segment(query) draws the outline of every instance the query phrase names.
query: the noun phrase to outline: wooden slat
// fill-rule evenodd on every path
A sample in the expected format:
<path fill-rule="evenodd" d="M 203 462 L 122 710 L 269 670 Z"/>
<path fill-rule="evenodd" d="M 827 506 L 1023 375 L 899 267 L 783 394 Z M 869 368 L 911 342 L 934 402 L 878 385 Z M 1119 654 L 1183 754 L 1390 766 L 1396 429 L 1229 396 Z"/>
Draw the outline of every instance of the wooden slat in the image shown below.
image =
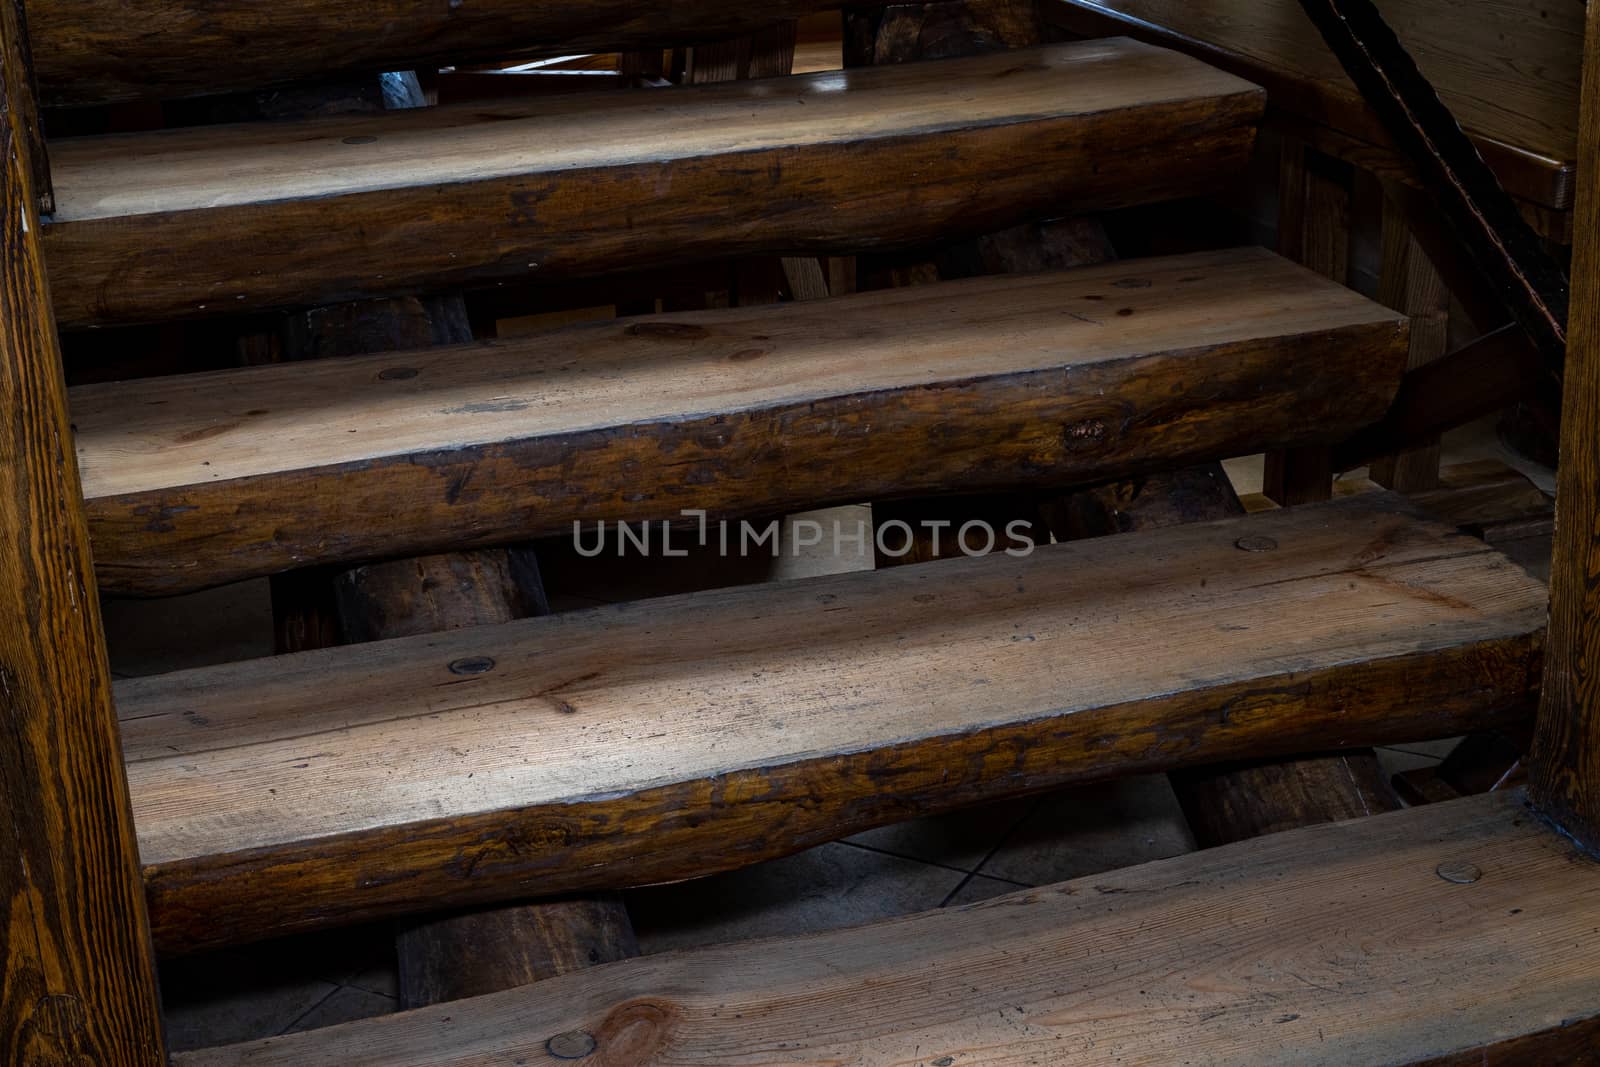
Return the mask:
<path fill-rule="evenodd" d="M 1600 850 L 1600 670 L 1593 651 L 1600 646 L 1600 442 L 1600 247 L 1600 191 L 1594 178 L 1600 174 L 1600 3 L 1588 7 L 1580 159 L 1589 180 L 1581 184 L 1575 216 L 1570 338 L 1561 411 L 1560 464 L 1557 474 L 1557 518 L 1551 569 L 1551 654 L 1542 689 L 1538 725 L 1530 755 L 1530 794 L 1589 850 Z"/>
<path fill-rule="evenodd" d="M 1169 461 L 1247 454 L 1272 443 L 1337 439 L 1378 416 L 1392 399 L 1405 353 L 1405 323 L 1394 313 L 1255 248 L 769 307 L 725 309 L 583 324 L 550 334 L 490 344 L 83 387 L 71 396 L 100 581 L 111 591 L 161 594 L 314 562 L 432 551 L 570 532 L 572 521 L 676 519 L 685 507 L 733 515 L 926 491 L 1091 480 Z"/>
<path fill-rule="evenodd" d="M 205 0 L 169 0 L 133 9 L 121 0 L 29 0 L 45 102 L 56 107 L 147 97 L 168 97 L 246 89 L 292 81 L 322 80 L 341 71 L 376 71 L 457 65 L 476 60 L 611 52 L 747 33 L 830 6 L 821 0 L 781 0 L 754 5 L 711 0 L 690 5 L 641 5 L 604 0 L 557 0 L 532 4 L 516 0 L 473 0 L 469 3 L 418 4 L 410 0 L 380 0 L 360 5 L 322 0 Z"/>
<path fill-rule="evenodd" d="M 1482 543 L 1420 519 L 1399 497 L 1376 492 L 1325 505 L 1040 549 L 1024 560 L 1002 555 L 700 594 L 123 682 L 117 691 L 136 818 L 158 943 L 171 950 L 456 903 L 679 880 L 780 855 L 877 824 L 1001 795 L 1173 766 L 1462 733 L 1524 714 L 1538 669 L 1544 588 Z"/>
<path fill-rule="evenodd" d="M 166 1063 L 155 968 L 137 867 L 138 859 L 111 695 L 111 683 L 75 462 L 67 444 L 71 434 L 59 348 L 39 241 L 38 200 L 18 5 L 0 1 L 0 540 L 0 760 L 0 958 L 0 1062 L 19 1065 L 104 1064 L 114 1067 L 156 1067 Z"/>
<path fill-rule="evenodd" d="M 1245 160 L 1263 104 L 1260 90 L 1183 55 L 1124 40 L 1073 44 L 941 62 L 690 87 L 583 94 L 526 104 L 464 105 L 390 114 L 63 140 L 52 148 L 58 212 L 44 237 L 59 319 L 67 326 L 224 312 L 491 281 L 546 278 L 750 253 L 822 253 L 992 230 L 1027 217 L 1179 197 L 1222 181 Z"/>
<path fill-rule="evenodd" d="M 1473 5 L 1467 18 L 1453 0 L 1383 0 L 1383 12 L 1511 192 L 1556 209 L 1571 208 L 1577 137 L 1577 94 L 1583 37 L 1583 6 L 1526 0 L 1501 0 Z M 1267 86 L 1276 105 L 1374 144 L 1389 145 L 1389 138 L 1296 0 L 1214 0 L 1205 4 L 1179 0 L 1055 0 L 1045 5 L 1046 18 L 1083 33 L 1126 34 L 1185 50 Z"/>
<path fill-rule="evenodd" d="M 503 1063 L 552 1064 L 584 1034 L 595 1042 L 592 1063 L 968 1065 L 1181 1063 L 1247 1065 L 1468 1062 L 1467 1050 L 1504 1045 L 1524 1053 L 1495 1063 L 1567 1062 L 1548 1053 L 1580 1050 L 1600 1010 L 1600 989 L 1591 978 L 1600 964 L 1600 900 L 1592 864 L 1572 862 L 1569 844 L 1526 814 L 1521 796 L 1498 794 L 1342 823 L 1318 826 L 867 927 L 650 957 L 463 1003 L 178 1057 L 179 1067 L 423 1067 L 486 1067 Z M 1464 885 L 1439 876 L 1470 864 L 1480 877 Z"/>

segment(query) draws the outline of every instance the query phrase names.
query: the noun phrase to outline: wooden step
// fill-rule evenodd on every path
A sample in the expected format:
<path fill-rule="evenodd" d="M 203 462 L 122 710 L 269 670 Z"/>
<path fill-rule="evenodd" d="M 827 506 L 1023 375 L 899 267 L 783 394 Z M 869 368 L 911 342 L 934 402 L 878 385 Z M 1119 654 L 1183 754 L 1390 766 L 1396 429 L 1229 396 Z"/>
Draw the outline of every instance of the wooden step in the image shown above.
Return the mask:
<path fill-rule="evenodd" d="M 1539 678 L 1545 590 L 1483 543 L 1427 519 L 1401 498 L 1378 492 L 1315 507 L 1040 548 L 1028 557 L 992 556 L 666 598 L 469 630 L 291 655 L 120 683 L 116 695 L 155 939 L 167 952 L 454 904 L 672 881 L 771 858 L 878 824 L 1004 795 L 1182 765 L 1464 733 L 1522 719 Z"/>
<path fill-rule="evenodd" d="M 1009 1065 L 1219 1064 L 1250 1065 L 1585 1063 L 1600 1039 L 1599 868 L 1528 812 L 1519 790 L 1282 833 L 1066 883 L 864 927 L 645 957 L 473 1000 L 176 1057 L 178 1067 L 482 1067 L 504 1063 L 864 1064 Z"/>
<path fill-rule="evenodd" d="M 596 324 L 500 343 L 81 387 L 70 394 L 99 581 L 107 591 L 169 593 L 302 565 L 488 544 L 572 531 L 573 521 L 680 519 L 683 508 L 737 515 L 959 487 L 1094 480 L 1141 468 L 1245 454 L 1278 444 L 1333 441 L 1378 418 L 1394 395 L 1406 357 L 1404 321 L 1396 314 L 1256 248 L 1035 275 L 987 278 L 790 305 L 687 313 Z"/>
<path fill-rule="evenodd" d="M 1113 39 L 943 61 L 703 86 L 583 94 L 525 103 L 475 104 L 297 122 L 266 123 L 63 140 L 50 149 L 57 210 L 43 237 L 58 319 L 66 326 L 228 312 L 505 280 L 539 279 L 761 252 L 803 254 L 869 248 L 992 230 L 1028 218 L 1190 195 L 1219 182 L 1245 163 L 1264 95 L 1248 83 L 1169 50 Z"/>
<path fill-rule="evenodd" d="M 553 56 L 699 43 L 769 28 L 776 23 L 830 7 L 826 0 L 769 0 L 760 4 L 699 0 L 692 4 L 640 5 L 603 0 L 491 0 L 421 4 L 406 0 L 353 4 L 339 0 L 178 0 L 132 11 L 124 0 L 27 0 L 27 16 L 41 97 L 46 106 L 71 106 L 147 97 L 172 97 L 237 90 L 295 81 L 325 81 L 343 71 L 368 72 L 457 65 L 525 56 Z"/>

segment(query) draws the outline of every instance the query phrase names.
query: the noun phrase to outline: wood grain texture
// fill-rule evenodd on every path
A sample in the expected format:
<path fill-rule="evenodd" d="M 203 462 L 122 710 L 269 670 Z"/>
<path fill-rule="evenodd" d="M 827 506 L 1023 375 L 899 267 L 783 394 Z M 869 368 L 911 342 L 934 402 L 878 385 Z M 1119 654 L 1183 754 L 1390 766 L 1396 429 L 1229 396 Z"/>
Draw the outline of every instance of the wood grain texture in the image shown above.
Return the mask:
<path fill-rule="evenodd" d="M 1557 518 L 1550 580 L 1552 655 L 1546 666 L 1537 727 L 1530 756 L 1530 797 L 1590 850 L 1600 850 L 1600 658 L 1600 487 L 1600 238 L 1600 184 L 1592 180 L 1581 183 L 1575 217 L 1569 342 L 1561 417 L 1560 463 L 1557 473 Z M 1600 5 L 1591 5 L 1588 12 L 1580 154 L 1580 163 L 1585 175 L 1600 175 Z"/>
<path fill-rule="evenodd" d="M 338 72 L 371 72 L 461 64 L 474 60 L 609 52 L 733 36 L 828 7 L 820 0 L 785 0 L 753 6 L 725 2 L 645 6 L 614 0 L 530 4 L 513 0 L 473 0 L 469 3 L 424 5 L 402 0 L 353 5 L 316 0 L 153 0 L 133 10 L 118 0 L 29 0 L 44 98 L 53 107 L 146 97 L 168 97 L 239 90 L 287 82 L 324 80 Z"/>
<path fill-rule="evenodd" d="M 61 140 L 53 149 L 58 211 L 44 238 L 60 322 L 75 326 L 338 300 L 436 287 L 560 277 L 725 256 L 828 253 L 989 231 L 1029 218 L 1178 197 L 1224 181 L 1244 163 L 1264 101 L 1260 90 L 1184 56 L 1128 41 L 1107 40 L 921 64 L 687 87 L 581 94 L 527 104 L 445 107 L 370 116 Z"/>
<path fill-rule="evenodd" d="M 1464 1053 L 1548 1031 L 1593 1035 L 1600 997 L 1594 982 L 1600 909 L 1593 867 L 1524 810 L 1521 796 L 1500 794 L 1297 831 L 866 927 L 649 957 L 462 1004 L 182 1056 L 178 1067 L 488 1067 L 505 1063 L 554 1064 L 552 1038 L 581 1031 L 597 1043 L 590 1064 L 796 1065 L 1001 1065 L 1172 1063 L 1331 1067 L 1360 1063 L 1471 1062 Z M 1449 883 L 1434 873 L 1442 863 L 1476 864 L 1483 877 L 1471 886 Z M 1559 1062 L 1495 1058 L 1496 1063 Z"/>
<path fill-rule="evenodd" d="M 520 986 L 640 954 L 626 908 L 618 895 L 551 901 L 516 907 L 495 908 L 432 919 L 405 927 L 397 936 L 398 975 L 401 1007 L 407 1009 L 460 1000 Z"/>
<path fill-rule="evenodd" d="M 1538 670 L 1544 588 L 1480 542 L 1419 520 L 1398 498 L 1377 492 L 1333 504 L 1042 549 L 1023 560 L 1002 555 L 699 594 L 125 682 L 117 690 L 157 940 L 168 951 L 425 908 L 670 881 L 771 858 L 871 826 L 997 796 L 1175 766 L 1464 732 L 1523 714 Z M 1240 538 L 1270 538 L 1277 548 L 1244 552 Z"/>
<path fill-rule="evenodd" d="M 18 129 L 16 103 L 26 71 L 18 68 L 16 7 L 0 2 L 0 413 L 0 602 L 0 862 L 0 1062 L 26 1067 L 90 1064 L 118 1067 L 153 1067 L 166 1063 L 157 988 L 106 654 L 67 413 L 66 393 L 39 242 L 39 222 L 27 130 Z"/>
<path fill-rule="evenodd" d="M 1577 101 L 1583 38 L 1582 5 L 1544 3 L 1539 0 L 1478 0 L 1465 18 L 1460 5 L 1447 0 L 1381 0 L 1380 9 L 1511 192 L 1553 208 L 1571 208 L 1577 143 Z M 1205 4 L 1174 0 L 1069 0 L 1045 5 L 1046 18 L 1070 28 L 1095 35 L 1124 33 L 1187 51 L 1267 87 L 1276 105 L 1368 142 L 1385 146 L 1393 144 L 1296 0 L 1214 0 Z"/>
<path fill-rule="evenodd" d="M 1382 256 L 1379 279 L 1378 301 L 1407 315 L 1410 326 L 1408 370 L 1415 370 L 1444 356 L 1448 348 L 1450 292 L 1419 241 L 1410 233 L 1403 209 L 1392 199 L 1385 196 L 1382 221 Z M 1440 471 L 1440 443 L 1436 438 L 1418 447 L 1373 462 L 1372 480 L 1400 492 L 1415 493 L 1438 488 Z"/>
<path fill-rule="evenodd" d="M 676 519 L 685 507 L 733 515 L 922 492 L 1090 481 L 1176 461 L 1239 455 L 1281 442 L 1333 441 L 1374 419 L 1390 404 L 1405 351 L 1405 324 L 1396 314 L 1254 248 L 1037 275 L 958 281 L 935 288 L 861 294 L 827 302 L 693 312 L 591 324 L 495 344 L 139 381 L 74 390 L 72 402 L 100 581 L 115 592 L 165 593 L 321 561 L 393 556 L 571 533 L 573 521 Z"/>

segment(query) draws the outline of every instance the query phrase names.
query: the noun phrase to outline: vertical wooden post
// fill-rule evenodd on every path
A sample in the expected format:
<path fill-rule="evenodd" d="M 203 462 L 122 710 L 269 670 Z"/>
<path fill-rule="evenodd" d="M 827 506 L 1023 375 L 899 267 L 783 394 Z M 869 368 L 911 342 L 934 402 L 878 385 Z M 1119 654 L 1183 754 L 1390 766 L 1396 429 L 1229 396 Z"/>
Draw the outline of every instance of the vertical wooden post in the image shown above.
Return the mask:
<path fill-rule="evenodd" d="M 165 1061 L 155 969 L 71 432 L 58 344 L 39 244 L 39 225 L 25 92 L 27 71 L 19 69 L 16 8 L 0 2 L 0 145 L 4 154 L 0 193 L 0 811 L 0 938 L 5 970 L 0 983 L 0 1062 L 10 1065 L 94 1064 L 103 1067 L 153 1067 Z"/>
<path fill-rule="evenodd" d="M 1587 848 L 1600 851 L 1600 3 L 1588 7 L 1580 122 L 1571 293 L 1557 485 L 1557 519 L 1551 573 L 1551 611 L 1545 671 L 1530 767 L 1530 798 Z"/>
<path fill-rule="evenodd" d="M 1444 356 L 1448 343 L 1450 294 L 1440 273 L 1410 230 L 1403 208 L 1386 195 L 1383 202 L 1382 259 L 1378 301 L 1407 315 L 1411 321 L 1407 370 L 1417 369 Z M 1371 465 L 1372 480 L 1393 490 L 1410 493 L 1438 488 L 1440 464 L 1440 443 L 1436 437 L 1431 443 L 1374 461 Z"/>
<path fill-rule="evenodd" d="M 1310 153 L 1300 142 L 1284 141 L 1280 173 L 1279 252 L 1343 285 L 1347 282 L 1348 265 L 1349 195 L 1343 184 L 1324 170 L 1325 160 Z M 1267 453 L 1264 476 L 1265 495 L 1286 506 L 1323 501 L 1331 498 L 1333 477 L 1331 447 L 1309 446 L 1301 448 Z"/>

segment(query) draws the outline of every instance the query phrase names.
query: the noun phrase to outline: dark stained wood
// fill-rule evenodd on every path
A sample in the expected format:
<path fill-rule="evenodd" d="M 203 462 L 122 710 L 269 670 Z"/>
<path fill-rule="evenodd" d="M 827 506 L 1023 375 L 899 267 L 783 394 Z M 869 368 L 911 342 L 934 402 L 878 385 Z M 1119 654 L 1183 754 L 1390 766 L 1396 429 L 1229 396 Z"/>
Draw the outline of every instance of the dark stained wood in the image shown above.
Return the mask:
<path fill-rule="evenodd" d="M 1258 761 L 1220 765 L 1170 774 L 1174 790 L 1199 847 L 1208 848 L 1317 824 L 1359 818 L 1400 808 L 1400 802 L 1385 779 L 1374 753 L 1369 749 L 1348 753 L 1306 756 L 1284 761 Z"/>
<path fill-rule="evenodd" d="M 814 302 L 591 323 L 544 335 L 481 345 L 87 387 L 72 394 L 100 580 L 106 589 L 143 594 L 171 592 L 318 562 L 409 555 L 571 533 L 572 523 L 677 519 L 686 507 L 734 516 L 883 497 L 1071 485 L 1289 443 L 1336 440 L 1381 414 L 1395 389 L 1406 337 L 1394 313 L 1251 248 L 1055 273 L 963 281 Z"/>
<path fill-rule="evenodd" d="M 1561 418 L 1560 464 L 1557 474 L 1557 520 L 1551 572 L 1550 656 L 1547 663 L 1531 757 L 1529 797 L 1588 849 L 1600 851 L 1600 665 L 1594 651 L 1600 647 L 1600 458 L 1600 239 L 1600 182 L 1581 182 L 1575 216 L 1570 341 Z M 1600 3 L 1588 7 L 1582 115 L 1580 126 L 1580 169 L 1587 175 L 1600 174 Z"/>
<path fill-rule="evenodd" d="M 1347 283 L 1349 262 L 1350 198 L 1345 176 L 1326 158 L 1293 141 L 1284 141 L 1280 165 L 1278 241 L 1278 252 L 1343 286 Z M 1269 451 L 1265 457 L 1264 494 L 1285 507 L 1330 499 L 1334 474 L 1331 452 L 1324 444 L 1306 448 Z"/>
<path fill-rule="evenodd" d="M 1408 228 L 1403 209 L 1385 196 L 1382 220 L 1382 258 L 1379 281 L 1379 301 L 1406 314 L 1410 323 L 1408 370 L 1413 370 L 1443 357 L 1448 347 L 1450 294 L 1441 276 Z M 1402 492 L 1413 493 L 1436 488 L 1439 482 L 1440 444 L 1436 439 L 1372 463 L 1371 477 L 1377 483 Z"/>
<path fill-rule="evenodd" d="M 1569 844 L 1529 817 L 1515 794 L 1484 797 L 1301 830 L 876 925 L 656 956 L 465 1004 L 185 1055 L 176 1067 L 476 1067 L 519 1060 L 542 1067 L 559 1065 L 557 1034 L 595 1044 L 589 1063 L 727 1063 L 963 1065 L 1225 1063 L 1242 1067 L 1323 1064 L 1525 1065 L 1592 1062 L 1599 994 L 1591 977 L 1600 961 L 1592 931 L 1600 922 L 1594 865 L 1573 860 Z M 1478 882 L 1462 885 L 1438 877 L 1439 868 L 1465 862 L 1483 871 Z"/>
<path fill-rule="evenodd" d="M 1450 354 L 1407 373 L 1391 408 L 1385 417 L 1334 448 L 1332 466 L 1337 470 L 1349 470 L 1384 455 L 1427 444 L 1442 433 L 1504 408 L 1508 400 L 1528 393 L 1540 379 L 1543 365 L 1522 330 L 1510 324 L 1464 345 Z"/>
<path fill-rule="evenodd" d="M 155 1067 L 166 1063 L 155 972 L 106 654 L 67 411 L 66 392 L 39 243 L 38 199 L 32 183 L 31 138 L 17 123 L 26 70 L 19 69 L 17 8 L 0 3 L 0 429 L 0 651 L 0 804 L 5 813 L 0 839 L 0 1061 L 16 1065 L 103 1064 L 112 1067 Z"/>
<path fill-rule="evenodd" d="M 1264 100 L 1258 89 L 1181 55 L 1125 41 L 1058 45 L 1017 53 L 702 86 L 579 94 L 525 104 L 477 105 L 288 123 L 264 123 L 59 141 L 52 147 L 58 210 L 44 237 L 59 321 L 68 326 L 233 312 L 493 282 L 544 279 L 750 254 L 828 254 L 976 234 L 1052 213 L 1075 213 L 1187 195 L 1224 183 L 1245 162 Z"/>
<path fill-rule="evenodd" d="M 1460 116 L 1483 155 L 1509 189 L 1518 196 L 1564 212 L 1572 206 L 1579 51 L 1582 46 L 1581 11 L 1576 4 L 1549 5 L 1536 0 L 1507 0 L 1473 8 L 1471 18 L 1460 18 L 1461 6 L 1453 0 L 1385 0 L 1383 7 L 1455 113 Z M 1276 110 L 1357 139 L 1394 159 L 1398 147 L 1294 0 L 1071 0 L 1043 4 L 1046 19 L 1066 30 L 1091 37 L 1127 35 L 1187 52 L 1268 88 Z"/>
<path fill-rule="evenodd" d="M 829 7 L 823 0 L 783 0 L 758 5 L 704 2 L 688 6 L 643 6 L 618 0 L 528 3 L 517 0 L 475 0 L 454 4 L 418 4 L 409 0 L 385 0 L 359 5 L 310 0 L 196 2 L 163 0 L 132 12 L 121 0 L 28 0 L 45 104 L 63 106 L 147 97 L 169 97 L 244 89 L 296 81 L 321 81 L 340 71 L 367 72 L 459 65 L 475 60 L 612 52 L 735 36 Z"/>
<path fill-rule="evenodd" d="M 1511 317 L 1526 331 L 1552 373 L 1559 374 L 1566 348 L 1567 278 L 1429 82 L 1372 0 L 1299 0 L 1302 6 L 1367 102 L 1415 168 L 1448 220 L 1461 249 L 1493 286 Z"/>
<path fill-rule="evenodd" d="M 27 146 L 23 156 L 28 161 L 38 213 L 48 215 L 54 211 L 54 200 L 48 153 L 37 98 L 37 88 L 32 59 L 26 11 L 23 0 L 0 0 L 9 8 L 4 17 L 5 35 L 0 44 L 7 51 L 2 61 L 8 69 L 5 105 L 14 135 Z"/>
<path fill-rule="evenodd" d="M 1377 492 L 1330 504 L 1039 549 L 1024 560 L 1004 555 L 729 589 L 124 682 L 118 688 L 129 771 L 158 943 L 171 951 L 401 913 L 672 881 L 757 862 L 880 824 L 998 797 L 1126 774 L 1487 729 L 1515 719 L 1533 695 L 1545 609 L 1543 587 L 1479 542 L 1418 518 L 1400 499 Z"/>
<path fill-rule="evenodd" d="M 397 937 L 401 1007 L 407 1009 L 483 995 L 638 955 L 638 948 L 628 914 L 619 896 L 609 895 L 594 898 L 552 901 L 533 905 L 465 913 L 406 926 Z"/>

